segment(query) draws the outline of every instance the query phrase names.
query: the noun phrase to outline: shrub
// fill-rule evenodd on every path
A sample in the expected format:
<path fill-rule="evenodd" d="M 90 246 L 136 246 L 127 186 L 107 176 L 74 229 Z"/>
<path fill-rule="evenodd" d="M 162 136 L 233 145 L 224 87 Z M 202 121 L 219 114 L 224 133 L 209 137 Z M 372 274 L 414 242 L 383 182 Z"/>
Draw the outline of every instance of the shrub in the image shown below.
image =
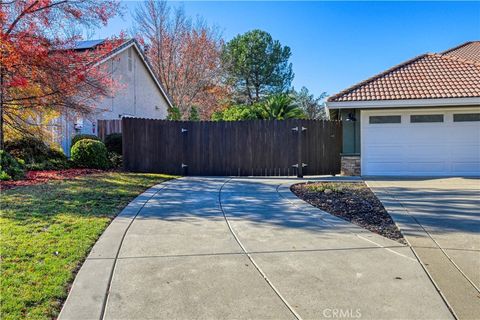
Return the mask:
<path fill-rule="evenodd" d="M 48 157 L 50 148 L 41 140 L 37 138 L 33 137 L 22 137 L 22 138 L 5 142 L 5 150 L 9 153 L 14 157 L 24 160 L 27 164 L 45 161 Z"/>
<path fill-rule="evenodd" d="M 111 152 L 117 153 L 118 155 L 122 155 L 122 134 L 120 133 L 114 133 L 107 135 L 105 138 L 105 145 L 108 151 Z"/>
<path fill-rule="evenodd" d="M 53 159 L 38 163 L 26 164 L 26 169 L 33 171 L 44 170 L 62 170 L 71 168 L 71 163 L 67 160 L 62 160 Z"/>
<path fill-rule="evenodd" d="M 167 112 L 168 110 L 167 120 L 177 121 L 181 120 L 181 116 L 182 117 L 180 109 L 177 107 L 173 106 L 173 107 L 168 108 Z"/>
<path fill-rule="evenodd" d="M 73 162 L 76 166 L 88 168 L 106 169 L 109 165 L 109 161 L 107 155 L 107 150 L 103 142 L 96 140 L 88 139 L 84 139 L 77 142 L 72 146 L 71 151 L 71 158 Z"/>
<path fill-rule="evenodd" d="M 71 143 L 71 147 L 73 147 L 76 143 L 77 142 L 84 139 L 87 139 L 101 141 L 101 139 L 95 135 L 89 134 L 76 134 L 72 139 Z"/>
<path fill-rule="evenodd" d="M 60 150 L 50 147 L 41 140 L 34 137 L 25 137 L 18 139 L 5 142 L 5 150 L 11 154 L 14 158 L 21 159 L 25 162 L 27 169 L 32 170 L 55 169 L 66 169 L 69 165 L 67 159 L 63 152 Z"/>
<path fill-rule="evenodd" d="M 121 168 L 123 164 L 123 156 L 115 152 L 109 152 L 108 155 L 109 160 L 111 169 L 112 168 Z"/>
<path fill-rule="evenodd" d="M 16 180 L 24 178 L 25 174 L 24 167 L 24 162 L 21 160 L 17 160 L 4 150 L 0 150 L 0 180 L 12 180 L 10 179 Z"/>

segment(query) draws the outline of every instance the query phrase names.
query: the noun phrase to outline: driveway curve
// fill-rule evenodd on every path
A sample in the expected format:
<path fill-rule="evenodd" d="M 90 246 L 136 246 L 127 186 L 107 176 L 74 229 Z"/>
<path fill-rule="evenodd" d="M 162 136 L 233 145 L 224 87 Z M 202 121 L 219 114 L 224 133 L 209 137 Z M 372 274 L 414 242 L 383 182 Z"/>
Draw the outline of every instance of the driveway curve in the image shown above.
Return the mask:
<path fill-rule="evenodd" d="M 152 188 L 130 203 L 111 224 L 96 244 L 78 274 L 60 315 L 60 319 L 327 319 L 335 318 L 394 319 L 400 318 L 417 319 L 429 318 L 450 319 L 452 315 L 410 248 L 334 217 L 300 200 L 290 192 L 289 185 L 303 181 L 298 179 L 272 178 L 258 179 L 218 177 L 189 177 L 170 181 Z"/>

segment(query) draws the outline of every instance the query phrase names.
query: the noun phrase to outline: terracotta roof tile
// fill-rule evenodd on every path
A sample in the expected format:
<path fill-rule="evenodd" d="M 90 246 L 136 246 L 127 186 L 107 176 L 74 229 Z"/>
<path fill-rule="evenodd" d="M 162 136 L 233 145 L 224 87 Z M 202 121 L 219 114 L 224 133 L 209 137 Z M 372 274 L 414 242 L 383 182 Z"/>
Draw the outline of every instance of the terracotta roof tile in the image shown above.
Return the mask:
<path fill-rule="evenodd" d="M 443 52 L 442 55 L 447 56 L 451 56 L 463 59 L 474 62 L 480 63 L 480 41 L 471 41 Z"/>
<path fill-rule="evenodd" d="M 349 88 L 329 98 L 329 102 L 387 100 L 422 99 L 453 98 L 480 97 L 480 42 L 470 42 L 440 54 L 424 54 L 401 64 Z"/>

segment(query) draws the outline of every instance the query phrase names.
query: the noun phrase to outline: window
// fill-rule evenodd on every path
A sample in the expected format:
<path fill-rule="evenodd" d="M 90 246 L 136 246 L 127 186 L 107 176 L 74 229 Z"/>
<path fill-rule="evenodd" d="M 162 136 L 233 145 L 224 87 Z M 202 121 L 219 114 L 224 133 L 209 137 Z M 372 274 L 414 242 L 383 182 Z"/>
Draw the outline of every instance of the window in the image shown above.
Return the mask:
<path fill-rule="evenodd" d="M 410 122 L 413 123 L 424 123 L 443 122 L 444 120 L 444 115 L 442 114 L 432 114 L 428 115 L 411 115 L 410 118 Z"/>
<path fill-rule="evenodd" d="M 469 113 L 467 114 L 454 114 L 453 117 L 453 121 L 455 122 L 459 122 L 476 121 L 480 121 L 480 113 Z"/>
<path fill-rule="evenodd" d="M 369 123 L 372 124 L 377 124 L 396 123 L 401 123 L 401 116 L 399 115 L 393 115 L 389 116 L 370 116 L 369 119 Z"/>

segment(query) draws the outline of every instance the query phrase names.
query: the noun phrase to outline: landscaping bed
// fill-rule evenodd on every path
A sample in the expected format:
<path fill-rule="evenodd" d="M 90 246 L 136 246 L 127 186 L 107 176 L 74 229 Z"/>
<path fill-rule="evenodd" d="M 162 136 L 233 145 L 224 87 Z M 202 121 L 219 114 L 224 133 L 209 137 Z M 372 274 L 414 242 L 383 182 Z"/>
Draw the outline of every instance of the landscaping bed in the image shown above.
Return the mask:
<path fill-rule="evenodd" d="M 361 182 L 348 183 L 344 182 L 321 182 L 317 183 L 305 183 L 293 185 L 291 189 L 293 193 L 303 200 L 324 211 L 388 238 L 404 244 L 407 244 L 400 231 L 381 203 L 365 183 Z"/>
<path fill-rule="evenodd" d="M 4 190 L 11 189 L 16 187 L 34 185 L 39 184 L 46 183 L 53 180 L 60 180 L 71 179 L 80 176 L 97 173 L 97 174 L 102 172 L 101 170 L 93 169 L 67 169 L 65 170 L 49 170 L 33 171 L 29 171 L 25 174 L 25 178 L 21 180 L 14 180 L 0 181 L 0 190 Z"/>
<path fill-rule="evenodd" d="M 159 174 L 142 174 L 115 172 L 100 172 L 82 171 L 89 174 L 73 177 L 81 171 L 62 171 L 49 174 L 68 180 L 53 180 L 46 183 L 16 187 L 1 192 L 0 233 L 2 238 L 0 244 L 2 259 L 0 263 L 1 272 L 0 279 L 2 291 L 0 298 L 0 313 L 3 319 L 51 319 L 57 316 L 76 272 L 98 238 L 118 212 L 135 197 L 149 187 L 173 177 Z"/>

